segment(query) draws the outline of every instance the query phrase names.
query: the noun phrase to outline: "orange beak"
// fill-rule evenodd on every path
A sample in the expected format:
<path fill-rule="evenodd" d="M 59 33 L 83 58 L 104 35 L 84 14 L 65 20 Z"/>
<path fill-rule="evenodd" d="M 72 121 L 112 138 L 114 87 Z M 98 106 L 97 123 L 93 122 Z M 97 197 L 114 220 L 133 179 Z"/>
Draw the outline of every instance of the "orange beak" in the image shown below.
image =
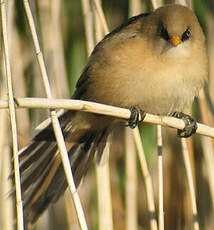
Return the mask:
<path fill-rule="evenodd" d="M 181 42 L 182 44 L 182 40 L 177 36 L 173 36 L 175 37 L 171 37 L 169 40 L 170 44 L 174 46 L 176 46 L 180 44 Z"/>

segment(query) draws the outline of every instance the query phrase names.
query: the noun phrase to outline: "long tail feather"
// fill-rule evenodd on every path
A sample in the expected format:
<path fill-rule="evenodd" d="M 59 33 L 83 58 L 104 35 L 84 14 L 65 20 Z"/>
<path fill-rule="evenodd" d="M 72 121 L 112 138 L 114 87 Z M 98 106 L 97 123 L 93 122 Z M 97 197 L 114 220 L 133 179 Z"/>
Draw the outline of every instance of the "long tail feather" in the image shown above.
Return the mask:
<path fill-rule="evenodd" d="M 28 146 L 21 150 L 20 155 L 20 167 L 23 199 L 24 203 L 24 207 L 25 223 L 34 223 L 49 205 L 51 202 L 56 202 L 63 193 L 67 187 L 67 183 L 61 159 L 51 124 L 49 124 L 46 128 L 36 135 Z M 108 133 L 105 128 L 98 131 L 100 132 L 94 131 L 91 121 L 94 117 L 69 111 L 64 113 L 59 119 L 65 140 L 75 184 L 78 186 L 93 161 L 95 152 L 98 148 L 100 153 L 105 146 L 106 139 Z M 86 119 L 82 119 L 83 115 Z"/>
<path fill-rule="evenodd" d="M 53 156 L 57 149 L 57 147 L 56 143 L 53 143 L 53 144 L 49 146 L 42 156 L 38 159 L 36 164 L 33 164 L 30 168 L 30 169 L 23 171 L 21 169 L 22 175 L 21 181 L 22 183 L 22 189 L 25 190 L 31 185 L 32 181 L 34 181 L 38 178 L 39 178 L 42 173 L 45 169 L 53 157 Z"/>

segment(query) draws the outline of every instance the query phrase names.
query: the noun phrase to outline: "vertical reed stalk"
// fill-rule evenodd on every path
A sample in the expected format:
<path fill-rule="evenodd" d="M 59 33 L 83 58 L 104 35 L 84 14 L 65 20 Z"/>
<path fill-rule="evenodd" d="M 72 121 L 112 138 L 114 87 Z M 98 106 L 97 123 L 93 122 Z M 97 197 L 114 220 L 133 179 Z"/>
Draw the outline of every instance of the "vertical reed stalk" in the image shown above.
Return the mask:
<path fill-rule="evenodd" d="M 164 211 L 163 194 L 163 163 L 162 146 L 162 134 L 161 127 L 159 124 L 157 127 L 157 143 L 158 161 L 158 175 L 159 187 L 158 191 L 159 189 L 158 195 L 159 193 L 159 230 L 164 230 Z"/>
<path fill-rule="evenodd" d="M 113 229 L 112 203 L 111 194 L 110 181 L 109 160 L 106 160 L 106 162 L 96 165 L 96 176 L 97 180 L 98 198 L 99 221 L 99 228 L 100 230 L 104 229 L 111 230 Z M 102 25 L 99 19 L 99 16 L 96 10 L 94 10 L 95 26 L 95 42 L 97 43 L 102 39 L 104 34 L 103 35 Z M 104 158 L 109 155 L 110 148 L 110 144 L 108 142 L 103 154 Z M 97 6 L 101 8 L 101 2 L 102 1 L 98 0 L 97 3 L 100 6 Z"/>
<path fill-rule="evenodd" d="M 15 180 L 16 196 L 17 218 L 17 226 L 18 230 L 24 230 L 23 215 L 23 209 L 21 192 L 20 175 L 19 169 L 18 148 L 17 133 L 16 116 L 15 111 L 14 96 L 12 82 L 11 70 L 9 53 L 8 36 L 7 20 L 6 5 L 6 1 L 2 0 L 1 1 L 1 22 L 2 26 L 3 42 L 4 52 L 5 72 L 7 80 L 8 94 L 9 109 L 10 115 L 10 120 L 12 135 L 13 150 L 14 164 Z"/>
<path fill-rule="evenodd" d="M 144 152 L 140 135 L 138 127 L 133 130 L 134 139 L 137 149 L 141 167 L 142 173 L 145 183 L 146 192 L 147 198 L 147 202 L 150 220 L 150 229 L 152 230 L 156 230 L 158 229 L 156 215 L 155 210 L 154 193 L 153 189 L 152 180 L 147 164 Z"/>
<path fill-rule="evenodd" d="M 192 174 L 191 170 L 191 166 L 189 156 L 189 154 L 186 141 L 183 137 L 181 140 L 182 146 L 182 150 L 184 161 L 186 171 L 187 175 L 188 184 L 190 193 L 191 201 L 193 216 L 193 229 L 195 230 L 199 230 L 198 216 L 196 203 L 196 199 L 194 187 L 194 183 Z"/>
<path fill-rule="evenodd" d="M 130 129 L 126 128 L 125 131 L 125 144 L 126 154 L 126 192 L 125 190 L 126 198 L 126 230 L 136 230 L 138 229 L 137 220 L 137 172 L 136 157 L 134 141 L 133 135 Z"/>

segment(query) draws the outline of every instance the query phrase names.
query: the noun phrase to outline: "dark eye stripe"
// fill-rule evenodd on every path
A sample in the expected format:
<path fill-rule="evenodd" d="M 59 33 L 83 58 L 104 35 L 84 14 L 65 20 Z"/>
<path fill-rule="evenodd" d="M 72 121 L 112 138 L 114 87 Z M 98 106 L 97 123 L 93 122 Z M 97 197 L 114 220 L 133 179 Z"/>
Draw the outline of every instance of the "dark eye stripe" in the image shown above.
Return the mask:
<path fill-rule="evenodd" d="M 191 32 L 189 28 L 183 33 L 182 37 L 182 41 L 184 41 L 189 40 L 189 39 L 191 36 Z"/>
<path fill-rule="evenodd" d="M 160 37 L 164 38 L 162 39 L 168 40 L 169 38 L 169 36 L 167 30 L 163 27 L 162 26 L 160 33 Z"/>

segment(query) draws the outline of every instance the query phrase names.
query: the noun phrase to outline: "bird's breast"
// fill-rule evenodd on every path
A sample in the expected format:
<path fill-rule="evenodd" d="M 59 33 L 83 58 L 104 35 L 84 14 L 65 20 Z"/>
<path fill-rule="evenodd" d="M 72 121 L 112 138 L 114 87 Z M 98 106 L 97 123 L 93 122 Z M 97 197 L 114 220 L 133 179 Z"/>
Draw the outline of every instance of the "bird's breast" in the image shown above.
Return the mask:
<path fill-rule="evenodd" d="M 139 40 L 135 43 L 131 43 L 127 46 L 114 47 L 110 55 L 108 51 L 108 57 L 105 57 L 104 61 L 100 60 L 96 65 L 91 73 L 91 78 L 92 82 L 86 94 L 86 99 L 102 103 L 123 107 L 139 106 L 142 109 L 149 113 L 165 115 L 175 111 L 180 111 L 191 104 L 198 91 L 202 85 L 207 73 L 206 63 L 199 57 L 193 58 L 193 56 L 173 58 L 165 55 L 159 55 L 159 56 L 151 51 L 150 47 L 142 47 Z"/>

